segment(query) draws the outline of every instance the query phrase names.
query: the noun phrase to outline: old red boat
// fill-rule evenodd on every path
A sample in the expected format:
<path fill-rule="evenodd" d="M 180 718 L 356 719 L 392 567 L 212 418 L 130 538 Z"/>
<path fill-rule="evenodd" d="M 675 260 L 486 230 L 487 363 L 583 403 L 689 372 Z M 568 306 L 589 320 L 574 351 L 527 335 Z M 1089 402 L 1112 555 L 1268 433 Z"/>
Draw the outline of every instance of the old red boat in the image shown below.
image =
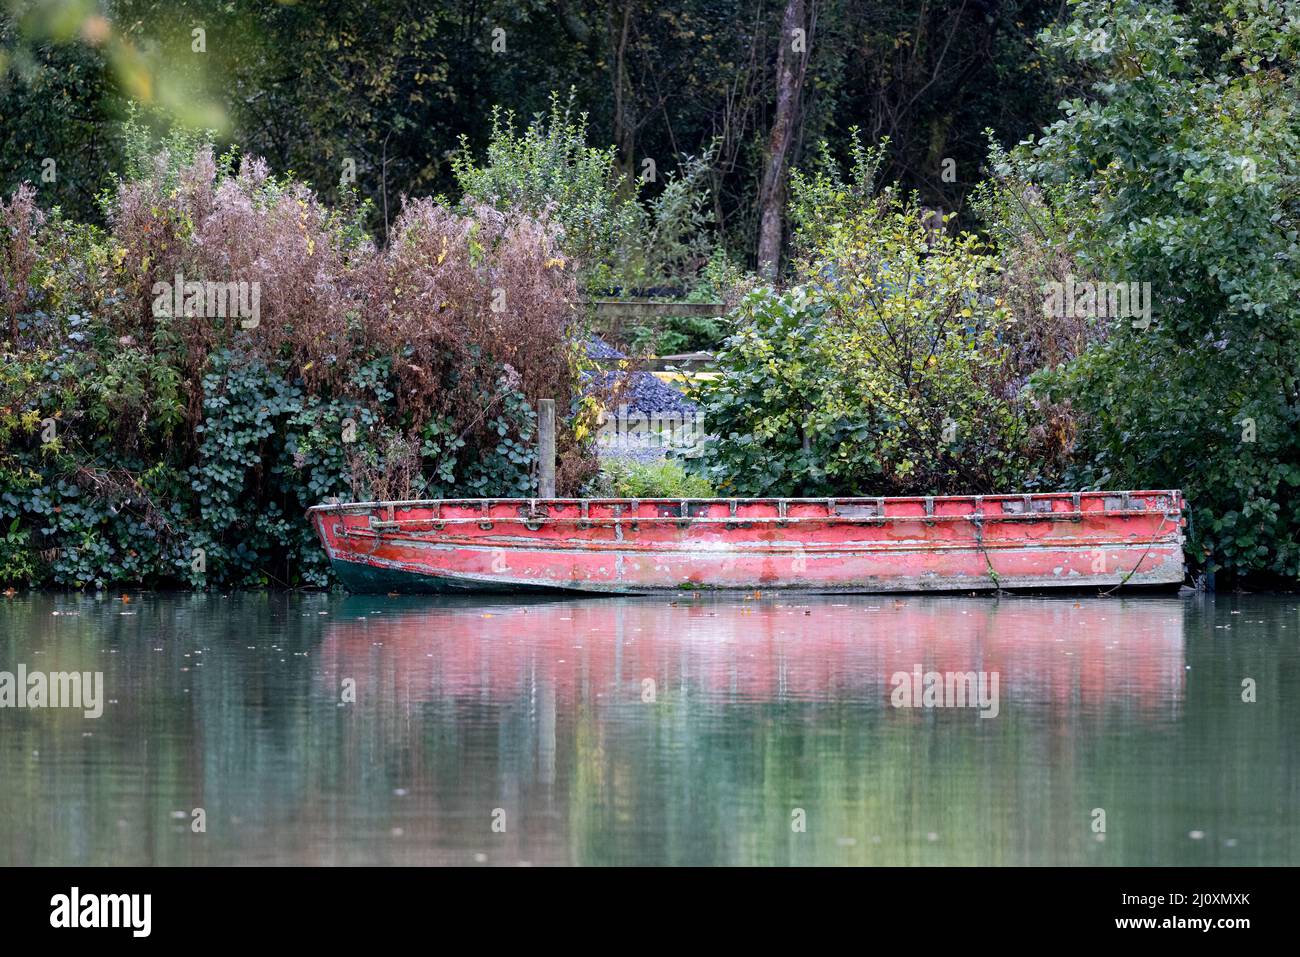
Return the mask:
<path fill-rule="evenodd" d="M 326 504 L 308 510 L 332 564 L 345 586 L 353 591 L 417 593 L 546 591 L 645 594 L 695 589 L 794 590 L 817 592 L 923 592 L 1010 589 L 1176 587 L 1184 580 L 1182 495 L 1176 490 L 935 497 L 739 499 L 476 499 Z"/>

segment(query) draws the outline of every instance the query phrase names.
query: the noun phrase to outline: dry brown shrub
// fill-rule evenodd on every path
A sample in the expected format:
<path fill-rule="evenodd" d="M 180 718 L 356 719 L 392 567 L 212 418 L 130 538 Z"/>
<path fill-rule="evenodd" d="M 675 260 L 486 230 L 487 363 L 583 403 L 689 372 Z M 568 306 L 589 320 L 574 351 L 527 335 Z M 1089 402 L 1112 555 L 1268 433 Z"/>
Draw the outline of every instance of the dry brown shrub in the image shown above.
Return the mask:
<path fill-rule="evenodd" d="M 549 223 L 526 217 L 506 218 L 484 206 L 466 217 L 425 198 L 407 202 L 392 230 L 387 247 L 358 270 L 356 285 L 369 353 L 393 355 L 400 385 L 399 404 L 418 418 L 445 412 L 454 405 L 472 403 L 493 391 L 502 366 L 515 370 L 529 401 L 550 397 L 566 403 L 574 385 L 569 345 L 574 334 L 576 289 L 575 272 L 559 253 L 557 232 Z"/>
<path fill-rule="evenodd" d="M 235 343 L 287 368 L 313 394 L 348 395 L 355 371 L 377 357 L 390 359 L 398 414 L 411 435 L 433 416 L 446 416 L 470 433 L 486 428 L 503 369 L 512 370 L 530 403 L 549 396 L 564 408 L 575 391 L 576 269 L 559 251 L 559 230 L 546 216 L 504 215 L 485 205 L 462 215 L 428 198 L 407 200 L 382 249 L 362 240 L 302 183 L 274 181 L 261 160 L 244 158 L 237 175 L 220 178 L 210 150 L 200 150 L 191 163 L 173 171 L 165 154 L 159 156 L 149 177 L 121 186 L 110 218 L 127 308 L 120 311 L 114 333 L 142 342 L 181 344 L 189 390 L 188 412 L 193 423 L 201 416 L 200 377 L 211 351 Z M 260 323 L 244 331 L 237 320 L 155 316 L 155 282 L 173 283 L 179 273 L 186 281 L 257 282 L 260 292 Z M 591 470 L 570 434 L 560 435 L 561 475 L 583 475 Z"/>
<path fill-rule="evenodd" d="M 19 327 L 18 317 L 26 303 L 31 277 L 37 261 L 35 235 L 44 218 L 36 205 L 34 188 L 23 182 L 7 203 L 0 196 L 0 301 L 6 314 L 9 340 L 15 349 L 18 345 Z"/>

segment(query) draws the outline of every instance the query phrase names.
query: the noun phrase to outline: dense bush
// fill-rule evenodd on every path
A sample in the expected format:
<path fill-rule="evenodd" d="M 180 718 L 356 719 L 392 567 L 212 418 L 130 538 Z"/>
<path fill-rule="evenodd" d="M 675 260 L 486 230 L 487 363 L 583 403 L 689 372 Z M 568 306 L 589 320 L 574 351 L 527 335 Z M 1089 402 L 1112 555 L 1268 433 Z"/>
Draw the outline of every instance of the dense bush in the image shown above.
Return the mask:
<path fill-rule="evenodd" d="M 1128 2 L 1076 2 L 1073 21 L 1050 36 L 1056 50 L 1092 71 L 1095 82 L 1088 95 L 1066 103 L 1065 114 L 1036 142 L 1024 144 L 1002 163 L 1004 173 L 1040 184 L 1046 209 L 1044 236 L 1060 235 L 1059 247 L 1076 256 L 1083 275 L 1150 283 L 1154 300 L 1153 322 L 1116 322 L 1074 362 L 1054 367 L 1039 379 L 1039 389 L 1070 405 L 1081 417 L 1073 482 L 1097 487 L 1182 487 L 1192 506 L 1193 555 L 1211 571 L 1292 581 L 1300 576 L 1300 203 L 1300 89 L 1296 67 L 1300 30 L 1292 5 L 1250 0 L 1217 6 Z"/>
<path fill-rule="evenodd" d="M 528 494 L 534 490 L 534 403 L 541 397 L 567 398 L 574 393 L 575 269 L 557 246 L 558 230 L 542 215 L 505 215 L 484 206 L 455 211 L 427 200 L 408 201 L 381 250 L 369 242 L 355 207 L 326 208 L 302 182 L 274 177 L 255 159 L 218 158 L 206 147 L 178 136 L 106 197 L 106 232 L 38 214 L 29 189 L 0 204 L 0 274 L 5 338 L 0 353 L 0 581 L 99 587 L 116 582 L 226 586 L 328 584 L 328 571 L 302 512 L 330 495 L 346 498 Z M 192 283 L 252 283 L 241 303 L 257 309 L 214 316 L 196 308 L 210 293 Z M 590 472 L 590 459 L 567 428 L 560 435 L 560 482 L 571 492 Z M 169 288 L 180 276 L 185 283 L 179 309 Z"/>
<path fill-rule="evenodd" d="M 493 110 L 491 136 L 483 162 L 476 161 L 465 140 L 451 163 L 465 203 L 492 206 L 503 213 L 548 217 L 560 226 L 562 248 L 580 263 L 581 287 L 592 292 L 650 287 L 695 279 L 709 260 L 713 240 L 706 179 L 710 172 L 710 155 L 682 157 L 678 170 L 661 174 L 655 169 L 652 188 L 649 170 L 626 170 L 618 164 L 616 149 L 587 146 L 587 116 L 575 113 L 572 94 L 565 105 L 554 95 L 549 113 L 536 117 L 521 130 L 516 128 L 514 115 Z"/>
<path fill-rule="evenodd" d="M 1034 411 L 1007 382 L 1005 352 L 1012 316 L 996 293 L 998 267 L 972 235 L 951 235 L 915 203 L 889 189 L 846 208 L 838 218 L 818 217 L 804 236 L 799 286 L 780 293 L 767 288 L 751 291 L 731 318 L 737 328 L 718 355 L 719 378 L 701 383 L 695 391 L 709 436 L 692 465 L 726 494 L 773 495 L 928 494 L 983 492 L 1048 484 L 1053 477 L 1034 462 L 1050 461 L 1030 426 Z"/>

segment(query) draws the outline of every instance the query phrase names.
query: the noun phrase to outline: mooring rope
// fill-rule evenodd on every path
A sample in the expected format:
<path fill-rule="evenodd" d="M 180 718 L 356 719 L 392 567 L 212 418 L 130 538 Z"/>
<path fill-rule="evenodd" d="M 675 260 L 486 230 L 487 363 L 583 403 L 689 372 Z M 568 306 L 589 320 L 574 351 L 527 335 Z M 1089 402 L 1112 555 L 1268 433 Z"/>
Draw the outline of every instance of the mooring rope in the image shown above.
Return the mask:
<path fill-rule="evenodd" d="M 1099 597 L 1107 597 L 1126 584 L 1137 572 L 1157 542 L 1168 520 L 1168 513 L 1162 515 L 1161 521 L 1143 553 L 1135 565 L 1118 583 L 1107 590 L 1099 593 Z M 969 518 L 975 529 L 975 541 L 978 549 L 985 560 L 989 575 L 995 586 L 996 594 L 1000 596 L 1002 591 L 998 574 L 992 565 L 990 557 L 983 541 L 983 516 L 976 515 Z"/>
<path fill-rule="evenodd" d="M 1140 568 L 1145 559 L 1155 544 L 1168 519 L 1168 513 L 1162 515 L 1161 521 L 1146 549 L 1135 565 L 1116 585 L 1105 591 L 1099 593 L 1099 597 L 1108 597 L 1121 587 L 1123 587 Z"/>
<path fill-rule="evenodd" d="M 976 515 L 970 519 L 975 528 L 975 539 L 977 546 L 985 560 L 989 575 L 995 586 L 995 594 L 1000 597 L 1002 590 L 997 572 L 993 567 L 988 553 L 983 542 L 983 515 Z"/>

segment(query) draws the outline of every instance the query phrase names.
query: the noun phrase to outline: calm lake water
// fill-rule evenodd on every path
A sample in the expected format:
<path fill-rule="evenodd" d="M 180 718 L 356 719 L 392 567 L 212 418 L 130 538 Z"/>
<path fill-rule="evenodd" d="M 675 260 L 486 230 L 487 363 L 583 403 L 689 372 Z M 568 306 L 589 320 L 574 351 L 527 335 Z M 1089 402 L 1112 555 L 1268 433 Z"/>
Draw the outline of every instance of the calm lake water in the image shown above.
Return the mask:
<path fill-rule="evenodd" d="M 492 601 L 276 595 L 91 597 L 39 594 L 0 599 L 0 671 L 101 671 L 104 682 L 103 716 L 90 720 L 79 710 L 0 708 L 0 864 L 1160 864 L 1300 864 L 1300 600 L 1285 597 L 995 598 L 794 597 Z M 893 674 L 980 671 L 999 678 L 996 718 L 972 708 L 893 707 Z M 1243 702 L 1243 680 L 1254 681 L 1255 702 Z M 200 807 L 207 831 L 192 829 Z"/>

